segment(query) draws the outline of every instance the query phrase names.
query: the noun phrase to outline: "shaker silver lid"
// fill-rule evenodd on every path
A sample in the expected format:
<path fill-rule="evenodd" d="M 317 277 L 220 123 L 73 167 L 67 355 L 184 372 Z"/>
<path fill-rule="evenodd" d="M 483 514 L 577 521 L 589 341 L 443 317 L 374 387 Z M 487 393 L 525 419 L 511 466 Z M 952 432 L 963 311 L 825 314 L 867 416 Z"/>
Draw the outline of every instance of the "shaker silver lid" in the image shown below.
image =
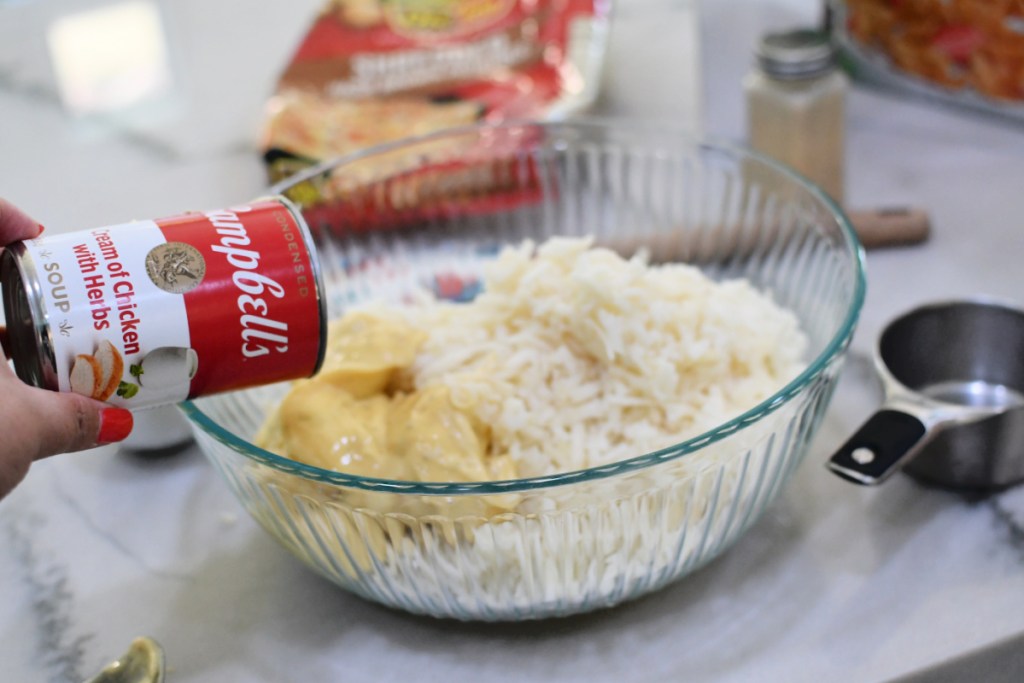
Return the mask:
<path fill-rule="evenodd" d="M 808 29 L 799 29 L 782 32 L 770 33 L 763 36 L 756 51 L 756 56 L 761 69 L 769 76 L 782 80 L 800 80 L 817 77 L 826 74 L 835 67 L 836 59 L 835 49 L 828 35 L 819 31 Z"/>

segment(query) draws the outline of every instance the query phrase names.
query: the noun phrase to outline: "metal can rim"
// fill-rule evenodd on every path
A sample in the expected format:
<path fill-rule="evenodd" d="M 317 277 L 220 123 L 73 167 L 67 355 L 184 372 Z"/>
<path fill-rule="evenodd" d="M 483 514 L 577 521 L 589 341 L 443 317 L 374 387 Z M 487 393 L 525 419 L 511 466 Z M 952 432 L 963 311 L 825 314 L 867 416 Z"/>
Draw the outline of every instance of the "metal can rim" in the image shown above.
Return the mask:
<path fill-rule="evenodd" d="M 0 255 L 0 284 L 3 290 L 4 311 L 11 348 L 11 354 L 16 373 L 22 381 L 44 389 L 58 390 L 54 345 L 47 312 L 43 307 L 42 286 L 38 272 L 23 242 L 16 242 L 5 247 Z M 28 326 L 15 323 L 14 311 L 19 299 L 20 305 L 25 306 L 32 324 Z M 33 348 L 35 353 L 30 356 L 18 349 Z"/>
<path fill-rule="evenodd" d="M 309 225 L 301 211 L 296 204 L 283 195 L 271 195 L 258 199 L 264 201 L 275 201 L 283 205 L 295 219 L 303 238 L 313 273 L 318 306 L 319 319 L 319 334 L 318 355 L 310 376 L 317 374 L 322 367 L 326 354 L 328 325 L 326 297 L 326 290 L 318 251 Z"/>

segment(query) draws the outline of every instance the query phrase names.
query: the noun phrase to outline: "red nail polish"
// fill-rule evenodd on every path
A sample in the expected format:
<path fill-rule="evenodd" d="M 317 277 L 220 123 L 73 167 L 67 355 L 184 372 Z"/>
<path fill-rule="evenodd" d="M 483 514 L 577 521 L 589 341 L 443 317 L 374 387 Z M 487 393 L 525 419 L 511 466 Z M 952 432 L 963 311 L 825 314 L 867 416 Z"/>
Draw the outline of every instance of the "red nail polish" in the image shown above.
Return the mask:
<path fill-rule="evenodd" d="M 39 231 L 37 234 L 37 236 L 42 234 L 44 232 L 45 228 L 42 224 L 38 224 Z"/>
<path fill-rule="evenodd" d="M 133 426 L 133 416 L 127 409 L 111 407 L 102 410 L 100 418 L 100 427 L 97 439 L 97 444 L 107 444 L 121 441 L 129 435 Z"/>

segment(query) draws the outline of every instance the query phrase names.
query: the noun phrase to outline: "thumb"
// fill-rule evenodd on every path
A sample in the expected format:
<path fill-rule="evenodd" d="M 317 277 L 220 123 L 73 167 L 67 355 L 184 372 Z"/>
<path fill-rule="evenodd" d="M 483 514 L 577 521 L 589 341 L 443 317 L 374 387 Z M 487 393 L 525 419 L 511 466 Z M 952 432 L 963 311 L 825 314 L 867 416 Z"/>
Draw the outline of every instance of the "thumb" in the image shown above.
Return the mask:
<path fill-rule="evenodd" d="M 112 406 L 75 393 L 54 392 L 25 386 L 28 393 L 26 404 L 29 410 L 19 431 L 24 430 L 30 444 L 35 444 L 36 450 L 33 460 L 56 454 L 82 450 L 122 440 L 128 436 L 133 426 L 133 416 L 128 410 Z"/>

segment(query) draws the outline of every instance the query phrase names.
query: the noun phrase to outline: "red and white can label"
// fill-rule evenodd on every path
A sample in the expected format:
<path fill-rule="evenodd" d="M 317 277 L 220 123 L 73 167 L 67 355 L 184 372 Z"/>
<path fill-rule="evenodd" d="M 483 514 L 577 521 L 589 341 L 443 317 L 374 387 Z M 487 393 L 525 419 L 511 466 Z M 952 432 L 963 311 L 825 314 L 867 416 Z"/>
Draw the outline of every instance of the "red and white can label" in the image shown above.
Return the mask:
<path fill-rule="evenodd" d="M 54 363 L 60 391 L 72 391 L 130 409 L 180 401 L 188 398 L 312 375 L 321 355 L 323 324 L 316 267 L 302 226 L 284 202 L 269 200 L 229 209 L 124 224 L 27 241 L 26 249 L 36 268 L 55 356 Z"/>

